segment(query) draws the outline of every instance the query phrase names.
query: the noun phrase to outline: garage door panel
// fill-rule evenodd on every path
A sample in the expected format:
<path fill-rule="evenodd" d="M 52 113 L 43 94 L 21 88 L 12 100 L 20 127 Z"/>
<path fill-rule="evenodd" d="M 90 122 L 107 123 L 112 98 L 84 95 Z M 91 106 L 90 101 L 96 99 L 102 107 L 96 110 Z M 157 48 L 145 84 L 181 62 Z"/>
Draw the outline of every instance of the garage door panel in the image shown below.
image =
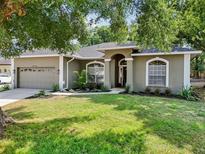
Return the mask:
<path fill-rule="evenodd" d="M 51 89 L 52 85 L 56 83 L 57 83 L 58 79 L 57 70 L 55 68 L 51 67 L 41 67 L 37 68 L 19 68 L 19 87 L 22 88 L 30 88 L 47 89 Z"/>

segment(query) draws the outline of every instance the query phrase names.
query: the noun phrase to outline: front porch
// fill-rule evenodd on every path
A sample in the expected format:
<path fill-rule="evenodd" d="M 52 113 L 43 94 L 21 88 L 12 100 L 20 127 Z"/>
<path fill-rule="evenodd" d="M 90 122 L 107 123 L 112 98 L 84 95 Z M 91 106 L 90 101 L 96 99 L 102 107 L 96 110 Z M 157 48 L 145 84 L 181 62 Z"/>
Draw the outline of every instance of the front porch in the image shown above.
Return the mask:
<path fill-rule="evenodd" d="M 131 55 L 133 50 L 131 49 L 120 49 L 116 50 L 109 50 L 104 53 L 104 58 L 95 60 L 89 59 L 90 60 L 72 58 L 60 56 L 59 61 L 59 87 L 62 92 L 65 89 L 73 89 L 76 78 L 74 72 L 79 72 L 85 71 L 86 73 L 86 82 L 91 83 L 95 83 L 98 85 L 104 84 L 104 86 L 108 89 L 119 88 L 123 88 L 123 89 L 127 86 L 129 86 L 129 90 L 133 92 L 133 59 Z"/>
<path fill-rule="evenodd" d="M 114 88 L 124 88 L 127 86 L 129 86 L 129 90 L 132 91 L 133 91 L 133 59 L 131 56 L 132 50 L 127 50 L 129 51 L 123 50 L 112 50 L 114 51 L 109 51 L 105 52 L 105 86 L 109 88 L 109 89 Z"/>

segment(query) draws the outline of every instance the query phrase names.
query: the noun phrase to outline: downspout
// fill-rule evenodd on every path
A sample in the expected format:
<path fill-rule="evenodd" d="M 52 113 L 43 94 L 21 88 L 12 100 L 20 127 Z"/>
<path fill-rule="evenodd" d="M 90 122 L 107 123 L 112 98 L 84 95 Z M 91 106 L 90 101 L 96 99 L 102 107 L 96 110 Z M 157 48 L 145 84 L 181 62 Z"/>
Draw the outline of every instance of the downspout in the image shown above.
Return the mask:
<path fill-rule="evenodd" d="M 69 84 L 69 63 L 71 63 L 75 58 L 74 57 L 68 61 L 67 62 L 67 86 L 66 86 L 68 90 Z"/>

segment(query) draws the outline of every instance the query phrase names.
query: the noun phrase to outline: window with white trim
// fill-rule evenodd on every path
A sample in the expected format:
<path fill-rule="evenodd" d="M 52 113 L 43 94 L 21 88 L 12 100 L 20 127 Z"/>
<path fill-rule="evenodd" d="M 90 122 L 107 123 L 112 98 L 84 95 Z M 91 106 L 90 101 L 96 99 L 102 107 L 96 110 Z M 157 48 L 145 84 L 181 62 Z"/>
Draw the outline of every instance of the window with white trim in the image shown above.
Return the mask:
<path fill-rule="evenodd" d="M 97 63 L 91 63 L 87 65 L 87 82 L 90 83 L 95 83 L 100 84 L 104 83 L 104 64 L 102 63 L 95 62 Z"/>
<path fill-rule="evenodd" d="M 147 86 L 153 86 L 164 87 L 168 87 L 168 61 L 160 58 L 154 58 L 156 59 L 149 60 L 147 63 Z"/>

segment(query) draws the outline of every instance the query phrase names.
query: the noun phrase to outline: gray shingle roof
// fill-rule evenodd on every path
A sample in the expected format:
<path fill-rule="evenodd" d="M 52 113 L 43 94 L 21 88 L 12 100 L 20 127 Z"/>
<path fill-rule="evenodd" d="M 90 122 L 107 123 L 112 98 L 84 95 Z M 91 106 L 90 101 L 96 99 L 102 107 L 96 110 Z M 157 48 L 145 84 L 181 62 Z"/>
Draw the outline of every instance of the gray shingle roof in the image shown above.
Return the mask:
<path fill-rule="evenodd" d="M 72 56 L 80 58 L 103 58 L 104 54 L 102 51 L 107 49 L 125 48 L 128 47 L 126 48 L 132 47 L 130 48 L 136 49 L 136 44 L 133 42 L 124 43 L 120 44 L 113 42 L 109 42 L 107 43 L 103 43 L 86 47 L 81 48 L 77 51 L 73 52 Z M 54 50 L 44 49 L 37 49 L 30 52 L 23 53 L 22 56 L 27 56 L 44 55 L 54 55 L 58 54 L 58 52 Z M 191 48 L 185 47 L 174 46 L 171 52 L 184 52 L 195 51 L 195 50 Z M 156 49 L 151 49 L 137 50 L 133 51 L 137 54 L 138 53 L 156 53 L 161 52 L 160 50 Z M 69 52 L 65 55 L 70 56 L 71 56 L 71 52 Z"/>
<path fill-rule="evenodd" d="M 103 48 L 111 48 L 124 47 L 133 46 L 134 44 L 135 43 L 127 42 L 129 43 L 120 44 L 113 42 L 109 42 L 107 43 L 103 43 L 86 47 L 81 48 L 77 51 L 73 52 L 73 56 L 81 58 L 102 58 L 104 55 L 104 53 L 97 51 L 98 49 Z M 44 55 L 54 55 L 58 54 L 58 52 L 54 50 L 44 49 L 37 49 L 35 50 L 26 52 L 21 55 L 22 56 L 27 56 Z M 71 56 L 71 53 L 69 52 L 65 55 L 70 56 Z"/>
<path fill-rule="evenodd" d="M 81 48 L 79 51 L 74 52 L 74 55 L 85 58 L 93 58 L 91 57 L 102 58 L 104 55 L 105 54 L 97 50 L 101 49 L 105 49 L 114 48 L 126 47 L 135 46 L 135 44 L 131 42 L 120 44 L 119 44 L 115 42 L 109 42 L 107 43 L 103 43 L 99 44 L 86 47 Z"/>
<path fill-rule="evenodd" d="M 1 57 L 0 58 L 0 65 L 11 65 L 11 60 L 9 59 L 5 59 Z"/>
<path fill-rule="evenodd" d="M 193 49 L 192 48 L 184 47 L 174 46 L 171 51 L 172 52 L 186 52 L 197 51 Z M 138 52 L 143 53 L 154 53 L 163 52 L 157 49 L 153 49 L 155 48 L 151 49 L 145 49 L 141 51 Z"/>
<path fill-rule="evenodd" d="M 31 56 L 34 55 L 32 56 L 39 55 L 53 55 L 58 54 L 58 52 L 54 50 L 46 49 L 34 49 L 36 50 L 28 51 L 26 52 L 21 54 L 21 56 Z"/>
<path fill-rule="evenodd" d="M 100 58 L 104 56 L 104 53 L 100 52 L 96 50 L 97 48 L 97 46 L 88 46 L 90 47 L 85 47 L 80 49 L 80 50 L 73 53 L 74 56 L 85 58 Z"/>

